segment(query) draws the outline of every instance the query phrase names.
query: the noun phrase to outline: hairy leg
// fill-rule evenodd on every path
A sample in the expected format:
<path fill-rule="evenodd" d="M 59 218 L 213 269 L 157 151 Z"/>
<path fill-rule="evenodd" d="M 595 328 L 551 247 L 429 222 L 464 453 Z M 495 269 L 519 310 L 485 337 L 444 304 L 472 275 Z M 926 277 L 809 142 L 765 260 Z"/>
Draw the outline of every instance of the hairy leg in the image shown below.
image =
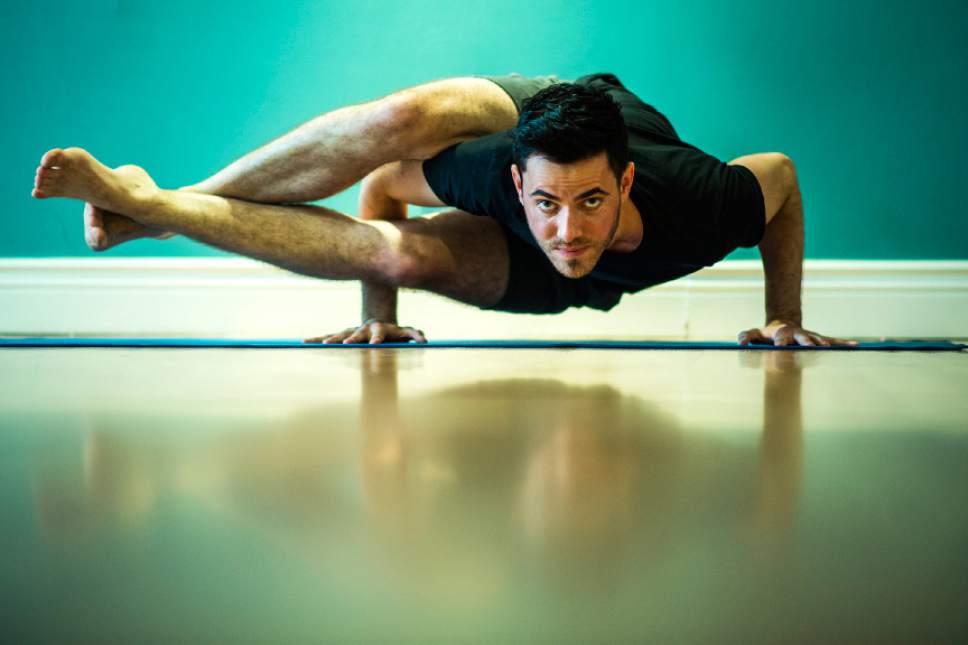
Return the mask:
<path fill-rule="evenodd" d="M 404 159 L 427 159 L 454 143 L 514 127 L 517 119 L 516 106 L 504 91 L 488 79 L 462 77 L 435 81 L 402 90 L 376 100 L 335 110 L 319 116 L 244 156 L 209 178 L 190 187 L 194 191 L 267 203 L 298 203 L 318 200 L 339 192 L 358 182 L 371 171 L 388 162 Z"/>
<path fill-rule="evenodd" d="M 317 200 L 334 194 L 356 183 L 376 168 L 392 161 L 407 159 L 427 159 L 454 143 L 514 127 L 518 113 L 513 102 L 502 89 L 485 78 L 459 77 L 434 81 L 405 89 L 376 100 L 335 110 L 317 117 L 239 159 L 209 178 L 179 190 L 237 198 L 266 203 L 297 203 Z M 85 209 L 85 238 L 91 250 L 102 251 L 128 240 L 151 236 L 160 239 L 171 237 L 174 233 L 148 229 L 120 213 L 110 212 L 88 203 Z"/>
<path fill-rule="evenodd" d="M 509 268 L 508 251 L 502 230 L 492 219 L 449 210 L 434 216 L 401 221 L 363 221 L 320 206 L 308 205 L 272 205 L 185 191 L 161 190 L 146 172 L 134 165 L 122 173 L 104 166 L 81 148 L 49 150 L 42 160 L 33 195 L 38 198 L 67 197 L 85 201 L 112 212 L 122 212 L 146 227 L 178 233 L 212 246 L 267 262 L 294 272 L 319 278 L 363 280 L 432 291 L 473 305 L 488 306 L 497 302 L 506 290 Z"/>

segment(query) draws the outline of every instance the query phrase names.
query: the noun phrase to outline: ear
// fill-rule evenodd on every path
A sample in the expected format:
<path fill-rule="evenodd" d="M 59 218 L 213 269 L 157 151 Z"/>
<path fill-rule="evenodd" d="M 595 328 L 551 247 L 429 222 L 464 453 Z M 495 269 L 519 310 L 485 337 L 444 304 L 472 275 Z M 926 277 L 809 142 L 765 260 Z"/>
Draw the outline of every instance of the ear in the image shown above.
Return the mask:
<path fill-rule="evenodd" d="M 511 166 L 511 172 L 513 180 L 519 200 L 523 206 L 523 182 L 522 177 L 516 164 L 512 163 Z"/>
<path fill-rule="evenodd" d="M 634 181 L 634 175 L 635 167 L 634 162 L 630 161 L 627 166 L 623 175 L 620 189 L 623 197 L 628 197 L 631 188 Z"/>

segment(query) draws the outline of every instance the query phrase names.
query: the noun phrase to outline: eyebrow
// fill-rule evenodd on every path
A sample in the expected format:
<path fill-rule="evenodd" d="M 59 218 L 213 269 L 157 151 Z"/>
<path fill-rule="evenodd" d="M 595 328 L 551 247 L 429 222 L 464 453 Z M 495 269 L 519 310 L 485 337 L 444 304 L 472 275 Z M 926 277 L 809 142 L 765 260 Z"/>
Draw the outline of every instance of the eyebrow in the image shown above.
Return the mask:
<path fill-rule="evenodd" d="M 595 187 L 577 196 L 577 199 L 581 199 L 589 197 L 596 194 L 600 194 L 609 195 L 609 193 L 600 187 Z M 530 196 L 540 195 L 548 198 L 560 201 L 560 198 L 541 189 L 537 189 L 531 193 Z"/>

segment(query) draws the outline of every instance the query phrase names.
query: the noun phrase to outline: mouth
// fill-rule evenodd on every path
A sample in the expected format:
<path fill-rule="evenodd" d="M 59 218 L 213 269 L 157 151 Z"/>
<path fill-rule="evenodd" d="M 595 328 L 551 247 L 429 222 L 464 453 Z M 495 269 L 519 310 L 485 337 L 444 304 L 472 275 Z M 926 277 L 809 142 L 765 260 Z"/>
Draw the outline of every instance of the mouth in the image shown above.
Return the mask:
<path fill-rule="evenodd" d="M 575 257 L 582 254 L 588 250 L 589 246 L 581 246 L 579 247 L 560 247 L 554 250 L 558 253 L 566 257 Z"/>

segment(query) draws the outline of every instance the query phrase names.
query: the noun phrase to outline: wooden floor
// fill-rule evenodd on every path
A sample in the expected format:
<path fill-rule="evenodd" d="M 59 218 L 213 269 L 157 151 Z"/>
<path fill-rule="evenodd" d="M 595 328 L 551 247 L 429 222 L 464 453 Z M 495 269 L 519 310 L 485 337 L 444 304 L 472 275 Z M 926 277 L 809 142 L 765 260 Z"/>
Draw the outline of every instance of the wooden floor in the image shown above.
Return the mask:
<path fill-rule="evenodd" d="M 0 351 L 0 501 L 2 519 L 3 641 L 52 643 L 271 642 L 891 643 L 966 642 L 968 630 L 968 353 L 698 351 L 363 349 L 305 350 L 9 349 Z"/>

